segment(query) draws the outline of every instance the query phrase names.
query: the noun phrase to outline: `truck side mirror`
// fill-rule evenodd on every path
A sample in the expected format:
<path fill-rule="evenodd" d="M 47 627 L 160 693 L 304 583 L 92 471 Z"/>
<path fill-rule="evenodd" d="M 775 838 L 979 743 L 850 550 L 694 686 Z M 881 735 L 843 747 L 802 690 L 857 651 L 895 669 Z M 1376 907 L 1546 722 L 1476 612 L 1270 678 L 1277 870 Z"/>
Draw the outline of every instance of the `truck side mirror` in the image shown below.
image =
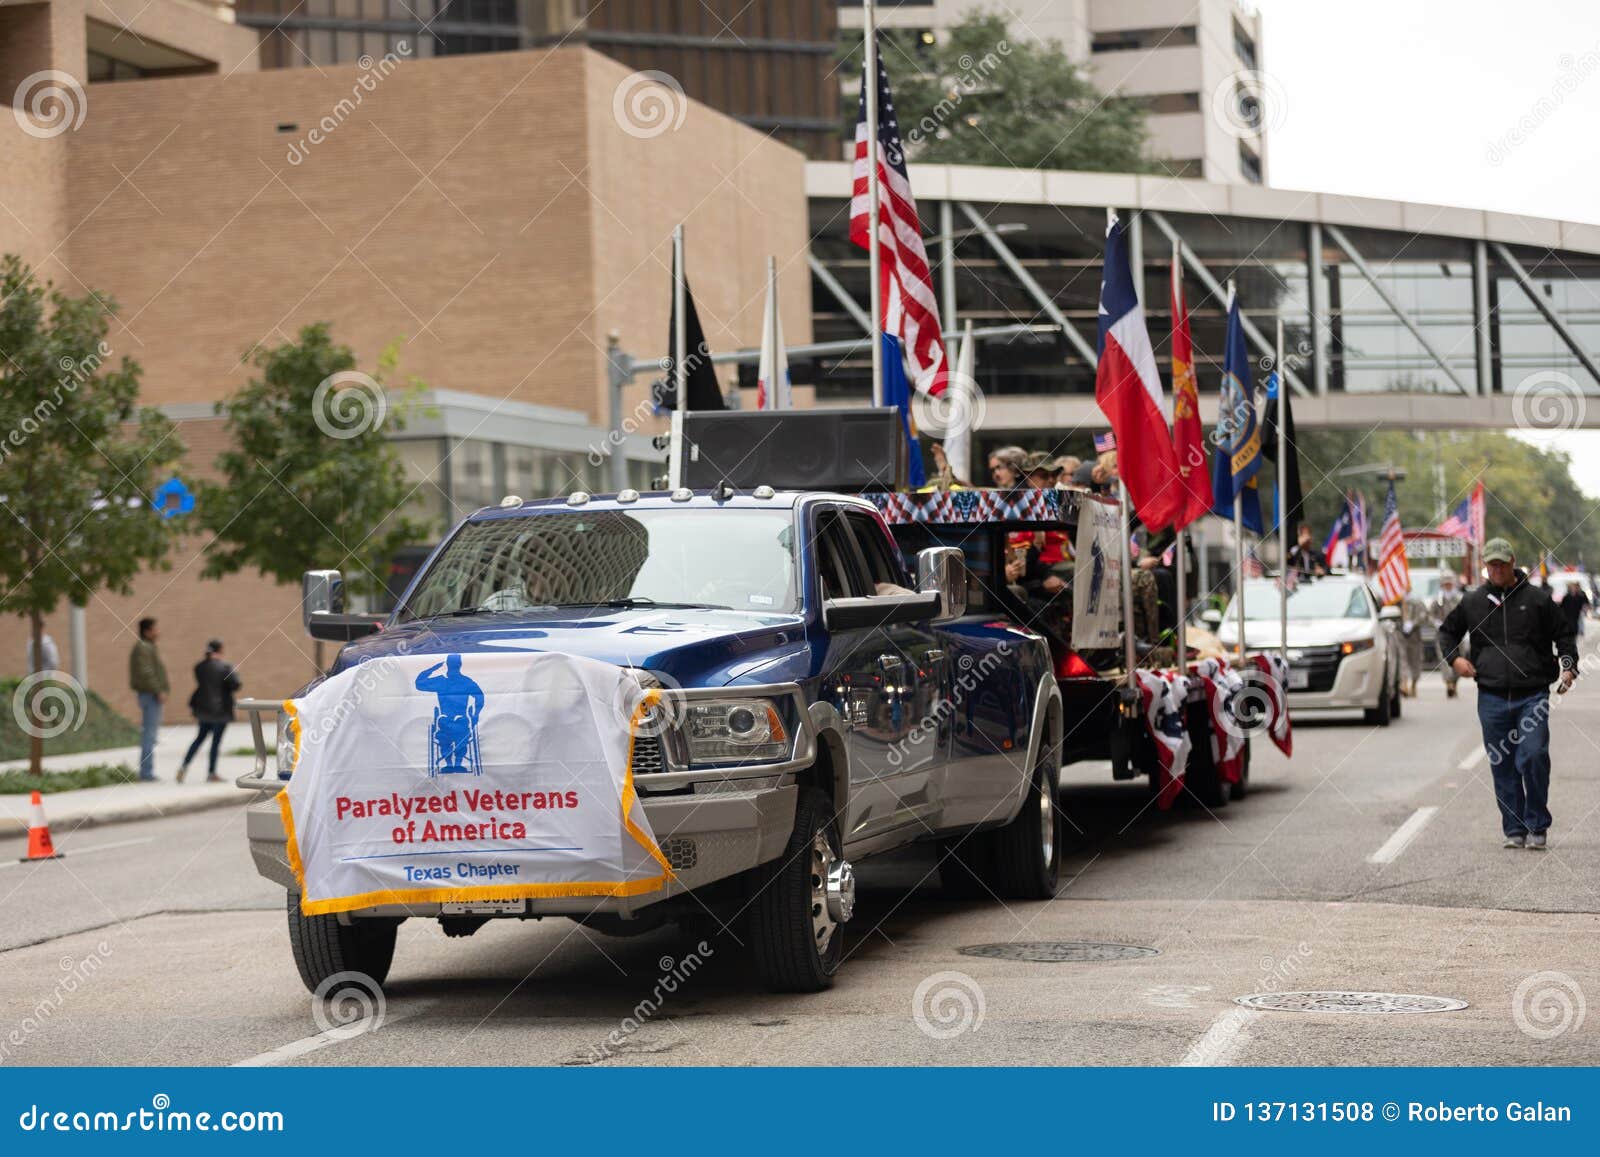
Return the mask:
<path fill-rule="evenodd" d="M 345 596 L 341 572 L 337 570 L 315 570 L 304 572 L 302 578 L 302 615 L 304 630 L 313 638 L 326 641 L 347 642 L 375 633 L 383 627 L 384 615 L 345 614 Z"/>
<path fill-rule="evenodd" d="M 303 627 L 310 633 L 313 614 L 344 614 L 345 604 L 343 581 L 341 571 L 335 570 L 311 570 L 303 573 L 301 598 Z"/>
<path fill-rule="evenodd" d="M 920 551 L 917 556 L 917 585 L 919 592 L 939 594 L 939 606 L 931 622 L 938 624 L 955 620 L 965 615 L 967 600 L 967 577 L 963 551 L 956 547 L 932 547 Z"/>

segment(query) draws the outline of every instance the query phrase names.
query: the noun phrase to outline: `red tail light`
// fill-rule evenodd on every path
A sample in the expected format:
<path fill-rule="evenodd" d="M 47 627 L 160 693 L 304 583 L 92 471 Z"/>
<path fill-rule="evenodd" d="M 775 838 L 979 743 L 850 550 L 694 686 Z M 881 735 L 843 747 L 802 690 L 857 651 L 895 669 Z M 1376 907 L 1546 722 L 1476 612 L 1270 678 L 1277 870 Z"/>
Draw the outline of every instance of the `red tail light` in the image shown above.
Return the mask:
<path fill-rule="evenodd" d="M 1055 666 L 1055 674 L 1058 679 L 1069 678 L 1098 677 L 1098 672 L 1081 657 L 1076 651 L 1068 650 L 1057 659 Z"/>

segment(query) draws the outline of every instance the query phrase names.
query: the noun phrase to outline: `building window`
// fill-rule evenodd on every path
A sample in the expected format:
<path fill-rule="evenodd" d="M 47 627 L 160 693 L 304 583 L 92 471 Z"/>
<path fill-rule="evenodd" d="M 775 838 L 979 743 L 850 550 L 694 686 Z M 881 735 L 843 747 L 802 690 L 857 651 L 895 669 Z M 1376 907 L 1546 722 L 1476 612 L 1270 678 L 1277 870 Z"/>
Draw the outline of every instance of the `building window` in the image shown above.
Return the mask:
<path fill-rule="evenodd" d="M 1196 112 L 1200 111 L 1200 95 L 1195 92 L 1184 92 L 1153 95 L 1142 98 L 1149 112 L 1155 114 L 1176 114 Z"/>
<path fill-rule="evenodd" d="M 91 50 L 87 55 L 87 77 L 90 83 L 94 83 L 140 79 L 147 75 L 146 71 L 131 63 L 113 58 Z"/>
<path fill-rule="evenodd" d="M 1192 25 L 1124 30 L 1096 33 L 1091 44 L 1091 52 L 1100 53 L 1194 46 L 1198 43 L 1197 26 Z"/>
<path fill-rule="evenodd" d="M 1260 156 L 1244 142 L 1240 142 L 1239 151 L 1240 166 L 1242 174 L 1246 181 L 1255 184 L 1262 184 L 1263 178 Z"/>
<path fill-rule="evenodd" d="M 1239 61 L 1248 69 L 1254 70 L 1258 68 L 1257 51 L 1255 41 L 1235 19 L 1233 23 L 1234 48 Z"/>

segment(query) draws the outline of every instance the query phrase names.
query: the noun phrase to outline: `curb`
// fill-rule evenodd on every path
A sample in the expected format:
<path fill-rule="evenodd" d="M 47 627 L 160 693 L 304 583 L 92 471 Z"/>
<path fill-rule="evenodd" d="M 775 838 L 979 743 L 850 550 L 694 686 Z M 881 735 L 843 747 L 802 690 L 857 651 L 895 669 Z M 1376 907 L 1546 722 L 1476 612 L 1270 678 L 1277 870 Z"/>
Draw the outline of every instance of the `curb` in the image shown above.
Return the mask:
<path fill-rule="evenodd" d="M 167 817 L 229 806 L 243 806 L 251 801 L 254 793 L 237 790 L 237 795 L 209 794 L 159 807 L 149 803 L 134 803 L 110 805 L 81 816 L 69 814 L 51 818 L 52 827 L 72 831 L 103 825 Z M 0 816 L 0 839 L 15 836 L 27 837 L 28 823 L 25 818 Z M 46 794 L 45 800 L 48 808 L 50 796 Z"/>

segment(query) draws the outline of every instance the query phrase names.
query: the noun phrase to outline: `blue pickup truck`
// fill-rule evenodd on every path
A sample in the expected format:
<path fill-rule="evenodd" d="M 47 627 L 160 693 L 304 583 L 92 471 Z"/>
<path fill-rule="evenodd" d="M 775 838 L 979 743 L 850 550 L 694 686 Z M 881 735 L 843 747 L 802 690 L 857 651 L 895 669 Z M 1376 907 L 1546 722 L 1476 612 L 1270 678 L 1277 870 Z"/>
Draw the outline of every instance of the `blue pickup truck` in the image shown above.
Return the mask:
<path fill-rule="evenodd" d="M 825 492 L 777 492 L 764 487 L 506 500 L 467 517 L 435 549 L 386 619 L 343 613 L 336 571 L 307 575 L 306 626 L 313 637 L 344 642 L 331 673 L 393 654 L 560 651 L 614 663 L 664 694 L 661 720 L 635 743 L 632 770 L 643 808 L 676 877 L 666 890 L 629 898 L 527 899 L 494 903 L 389 906 L 339 915 L 302 915 L 275 795 L 289 766 L 281 714 L 275 767 L 261 725 L 275 701 L 250 701 L 258 747 L 257 769 L 239 785 L 263 793 L 247 810 L 249 846 L 260 873 L 285 886 L 291 946 L 301 977 L 312 991 L 337 973 L 358 970 L 380 984 L 388 973 L 401 921 L 436 918 L 448 935 L 469 935 L 490 918 L 569 917 L 612 935 L 650 930 L 668 922 L 716 928 L 736 920 L 762 978 L 776 991 L 814 991 L 828 987 L 843 957 L 844 928 L 854 907 L 853 862 L 919 841 L 938 845 L 942 883 L 958 895 L 1043 900 L 1054 896 L 1060 877 L 1062 822 L 1057 805 L 1063 725 L 1062 702 L 1046 640 L 1012 619 L 967 611 L 968 579 L 962 551 L 944 545 L 904 552 L 877 506 L 861 497 Z M 727 709 L 692 713 L 722 730 L 710 738 L 720 758 L 703 760 L 707 736 L 687 734 L 679 704 L 710 702 Z M 768 707 L 791 723 L 779 744 L 760 730 Z"/>

